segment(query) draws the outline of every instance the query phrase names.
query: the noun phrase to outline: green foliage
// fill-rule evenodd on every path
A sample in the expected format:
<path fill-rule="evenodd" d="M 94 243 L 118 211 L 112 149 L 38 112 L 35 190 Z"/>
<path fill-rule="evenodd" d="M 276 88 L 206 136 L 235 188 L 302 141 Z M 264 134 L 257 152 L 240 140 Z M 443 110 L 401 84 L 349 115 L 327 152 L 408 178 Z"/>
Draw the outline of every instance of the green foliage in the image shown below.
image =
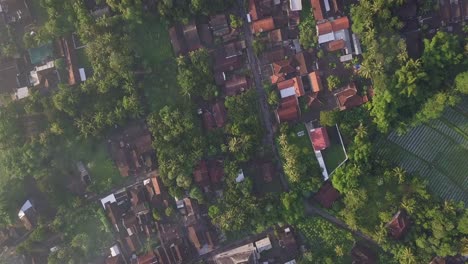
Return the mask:
<path fill-rule="evenodd" d="M 463 94 L 468 94 L 468 71 L 458 74 L 455 80 L 455 89 L 459 92 Z"/>
<path fill-rule="evenodd" d="M 153 218 L 155 221 L 159 221 L 161 220 L 161 216 L 157 210 L 155 209 L 153 209 L 152 214 Z"/>
<path fill-rule="evenodd" d="M 189 53 L 189 58 L 183 57 L 179 57 L 177 60 L 177 64 L 179 69 L 177 77 L 178 84 L 181 88 L 182 95 L 190 97 L 192 96 L 200 96 L 207 100 L 214 98 L 217 94 L 217 89 L 214 83 L 213 75 L 211 69 L 211 57 L 206 49 L 200 49 Z"/>
<path fill-rule="evenodd" d="M 235 15 L 231 14 L 229 17 L 230 19 L 230 23 L 231 27 L 235 29 L 239 29 L 243 26 L 243 22 L 245 21 L 241 20 L 243 19 Z"/>
<path fill-rule="evenodd" d="M 149 116 L 147 121 L 150 129 L 154 137 L 153 145 L 158 154 L 157 156 L 162 179 L 167 186 L 177 186 L 186 189 L 190 188 L 192 181 L 192 174 L 194 166 L 200 159 L 202 154 L 201 150 L 203 145 L 203 140 L 199 126 L 194 116 L 190 110 L 183 110 L 165 106 L 159 113 L 154 113 Z"/>
<path fill-rule="evenodd" d="M 317 46 L 318 40 L 316 33 L 316 26 L 315 19 L 313 16 L 312 8 L 307 14 L 306 18 L 305 19 L 301 19 L 301 21 L 299 25 L 299 41 L 302 46 L 306 49 L 308 49 L 313 48 Z"/>
<path fill-rule="evenodd" d="M 313 217 L 306 220 L 298 224 L 297 226 L 306 239 L 306 241 L 311 247 L 311 256 L 306 256 L 313 262 L 305 262 L 308 263 L 327 263 L 331 261 L 331 263 L 347 263 L 349 260 L 346 253 L 350 251 L 355 241 L 351 234 L 347 231 L 340 229 L 329 222 L 321 218 Z"/>
<path fill-rule="evenodd" d="M 213 15 L 220 12 L 224 11 L 228 9 L 234 5 L 235 1 L 229 0 L 183 0 L 179 1 L 171 0 L 158 1 L 158 10 L 161 16 L 170 22 L 181 22 L 186 24 L 193 15 Z"/>
<path fill-rule="evenodd" d="M 170 206 L 166 208 L 165 211 L 165 215 L 168 217 L 172 217 L 174 215 L 175 211 L 173 207 Z"/>
<path fill-rule="evenodd" d="M 106 2 L 112 9 L 122 13 L 123 17 L 128 21 L 135 22 L 140 24 L 142 23 L 143 9 L 143 5 L 142 0 L 106 0 Z"/>
<path fill-rule="evenodd" d="M 333 75 L 329 75 L 331 76 L 328 76 L 326 80 L 327 80 L 328 87 L 330 91 L 334 90 L 334 89 L 338 88 L 343 84 L 342 80 L 338 77 Z"/>
<path fill-rule="evenodd" d="M 253 46 L 254 52 L 257 56 L 261 55 L 265 50 L 266 49 L 266 45 L 265 42 L 259 39 L 255 39 L 253 42 Z"/>
<path fill-rule="evenodd" d="M 197 187 L 192 187 L 189 194 L 191 198 L 196 199 L 199 204 L 203 204 L 205 201 L 203 192 Z"/>
<path fill-rule="evenodd" d="M 299 132 L 292 129 L 282 129 L 277 141 L 279 146 L 279 150 L 283 161 L 283 168 L 289 182 L 294 188 L 297 188 L 305 192 L 315 191 L 320 187 L 321 181 L 321 175 L 319 165 L 315 162 L 312 146 L 307 136 L 300 137 L 295 133 Z M 300 125 L 300 129 L 304 129 L 306 128 Z"/>
<path fill-rule="evenodd" d="M 455 106 L 459 100 L 456 96 L 452 95 L 442 92 L 440 92 L 431 97 L 429 97 L 425 103 L 424 103 L 419 111 L 415 117 L 415 124 L 426 122 L 431 120 L 439 118 L 442 114 L 446 106 Z"/>
<path fill-rule="evenodd" d="M 228 135 L 227 151 L 232 154 L 237 161 L 247 161 L 254 157 L 261 146 L 260 143 L 263 135 L 263 131 L 258 114 L 257 101 L 255 90 L 251 89 L 246 92 L 236 96 L 227 97 L 225 101 L 225 105 L 227 109 L 228 123 L 225 129 Z"/>
<path fill-rule="evenodd" d="M 320 111 L 320 123 L 322 126 L 326 126 L 330 127 L 335 125 L 337 123 L 338 113 L 340 113 L 336 110 L 331 110 L 333 111 Z"/>

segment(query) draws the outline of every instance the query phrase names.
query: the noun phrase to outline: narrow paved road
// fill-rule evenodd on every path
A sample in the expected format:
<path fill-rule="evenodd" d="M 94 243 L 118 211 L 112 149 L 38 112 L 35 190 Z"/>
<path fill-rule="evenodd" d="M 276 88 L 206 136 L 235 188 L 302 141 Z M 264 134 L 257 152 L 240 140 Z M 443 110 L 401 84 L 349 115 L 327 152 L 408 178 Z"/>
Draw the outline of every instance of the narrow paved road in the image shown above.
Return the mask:
<path fill-rule="evenodd" d="M 271 146 L 274 157 L 277 161 L 277 170 L 279 173 L 280 180 L 285 191 L 289 191 L 289 187 L 284 175 L 280 157 L 274 138 L 273 125 L 270 110 L 267 101 L 267 96 L 263 86 L 262 76 L 258 59 L 255 54 L 253 47 L 254 38 L 249 24 L 247 20 L 247 14 L 245 9 L 243 0 L 238 0 L 239 14 L 243 19 L 243 29 L 248 59 L 253 77 L 258 97 L 262 119 L 266 132 L 264 140 L 265 145 Z"/>

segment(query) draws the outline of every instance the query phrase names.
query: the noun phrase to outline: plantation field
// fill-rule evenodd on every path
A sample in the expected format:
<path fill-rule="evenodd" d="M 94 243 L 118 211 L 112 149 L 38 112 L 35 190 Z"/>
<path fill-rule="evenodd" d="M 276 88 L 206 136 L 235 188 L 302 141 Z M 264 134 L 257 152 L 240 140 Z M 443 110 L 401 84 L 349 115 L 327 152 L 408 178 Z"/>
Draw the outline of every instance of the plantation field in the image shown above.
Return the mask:
<path fill-rule="evenodd" d="M 403 136 L 399 136 L 394 132 L 389 135 L 386 139 L 383 138 L 379 140 L 377 153 L 382 157 L 402 167 L 409 172 L 417 173 L 428 181 L 428 188 L 444 199 L 452 199 L 458 201 L 462 201 L 468 206 L 468 112 L 466 108 L 466 104 L 462 103 L 459 107 L 446 109 L 441 118 L 432 121 L 427 124 L 416 127 Z"/>

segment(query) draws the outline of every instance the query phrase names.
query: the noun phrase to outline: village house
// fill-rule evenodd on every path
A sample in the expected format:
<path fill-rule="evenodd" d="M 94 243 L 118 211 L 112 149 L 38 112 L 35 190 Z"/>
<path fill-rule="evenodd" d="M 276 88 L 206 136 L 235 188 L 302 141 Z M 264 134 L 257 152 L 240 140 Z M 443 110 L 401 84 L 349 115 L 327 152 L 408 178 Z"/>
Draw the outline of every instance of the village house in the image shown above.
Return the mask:
<path fill-rule="evenodd" d="M 272 15 L 273 9 L 273 4 L 274 4 L 273 0 L 249 0 L 249 9 L 248 20 L 251 21 L 256 21 Z"/>
<path fill-rule="evenodd" d="M 18 214 L 19 219 L 27 230 L 32 230 L 37 224 L 37 213 L 31 201 L 27 200 L 23 205 L 19 211 Z"/>
<path fill-rule="evenodd" d="M 35 66 L 33 70 L 29 73 L 29 82 L 32 87 L 37 90 L 43 94 L 47 94 L 54 89 L 56 89 L 60 81 L 60 77 L 58 72 L 56 69 L 55 64 L 53 60 L 39 66 Z"/>
<path fill-rule="evenodd" d="M 309 131 L 310 135 L 310 138 L 312 142 L 313 147 L 315 151 L 321 151 L 329 147 L 330 146 L 330 142 L 326 128 L 322 127 L 318 127 L 320 128 L 315 128 Z"/>
<path fill-rule="evenodd" d="M 281 98 L 280 103 L 278 107 L 275 112 L 278 123 L 280 123 L 297 120 L 300 116 L 300 109 L 298 101 L 296 95 L 292 95 L 284 98 Z"/>
<path fill-rule="evenodd" d="M 229 34 L 230 30 L 226 15 L 224 14 L 219 14 L 210 17 L 210 26 L 212 30 L 215 37 L 221 37 L 227 34 Z"/>
<path fill-rule="evenodd" d="M 354 82 L 353 82 L 335 92 L 334 94 L 335 98 L 336 98 L 337 104 L 340 110 L 346 110 L 355 107 L 359 106 L 365 103 L 369 100 L 367 95 L 362 96 L 358 94 L 358 92 L 356 86 Z M 372 89 L 369 89 L 368 94 L 369 92 L 369 96 L 372 96 Z"/>
<path fill-rule="evenodd" d="M 232 78 L 226 81 L 223 87 L 223 92 L 225 96 L 234 96 L 239 94 L 245 91 L 250 88 L 250 85 L 248 80 L 246 76 L 240 75 L 233 75 Z"/>
<path fill-rule="evenodd" d="M 328 180 L 322 186 L 317 193 L 313 196 L 313 200 L 314 200 L 319 203 L 322 207 L 327 208 L 331 208 L 334 202 L 340 197 L 340 193 L 333 187 L 332 183 Z"/>
<path fill-rule="evenodd" d="M 177 56 L 181 55 L 185 55 L 189 52 L 202 48 L 199 34 L 197 26 L 193 20 L 186 25 L 177 24 L 169 29 L 169 34 L 174 53 Z"/>
<path fill-rule="evenodd" d="M 152 140 L 150 132 L 144 123 L 140 122 L 134 122 L 128 126 L 121 132 L 113 136 L 109 141 L 109 149 L 111 156 L 116 164 L 122 177 L 127 177 L 130 175 L 136 176 L 142 173 L 148 172 L 154 169 L 155 163 L 154 157 L 155 152 L 152 146 Z"/>
<path fill-rule="evenodd" d="M 18 92 L 18 89 L 27 88 L 28 84 L 27 77 L 21 70 L 21 66 L 20 61 L 13 59 L 6 59 L 0 61 L 0 94 L 11 95 Z"/>
<path fill-rule="evenodd" d="M 216 102 L 216 103 L 212 105 L 209 109 L 205 109 L 202 115 L 205 129 L 209 131 L 214 129 L 216 128 L 220 128 L 224 126 L 227 120 L 227 112 L 223 102 Z"/>
<path fill-rule="evenodd" d="M 252 32 L 254 34 L 258 33 L 267 32 L 275 29 L 275 23 L 273 17 L 270 17 L 255 21 L 254 21 L 251 26 Z"/>
<path fill-rule="evenodd" d="M 352 53 L 351 38 L 349 33 L 350 23 L 348 17 L 344 16 L 331 21 L 327 21 L 316 25 L 318 40 L 318 44 L 327 44 L 326 48 L 330 51 L 334 51 L 344 49 L 345 53 L 348 54 Z"/>
<path fill-rule="evenodd" d="M 393 217 L 391 221 L 387 223 L 386 228 L 388 229 L 389 235 L 395 239 L 400 239 L 404 237 L 409 227 L 410 222 L 408 217 L 405 211 L 399 210 Z"/>

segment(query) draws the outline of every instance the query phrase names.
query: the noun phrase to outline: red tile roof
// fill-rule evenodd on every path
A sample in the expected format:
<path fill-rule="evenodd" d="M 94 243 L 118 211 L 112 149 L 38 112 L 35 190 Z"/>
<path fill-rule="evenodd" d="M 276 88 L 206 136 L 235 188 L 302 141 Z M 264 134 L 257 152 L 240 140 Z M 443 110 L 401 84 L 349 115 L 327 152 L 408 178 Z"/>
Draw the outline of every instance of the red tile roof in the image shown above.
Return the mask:
<path fill-rule="evenodd" d="M 320 128 L 313 129 L 310 133 L 309 131 L 313 146 L 316 151 L 321 150 L 323 150 L 330 146 L 330 142 L 327 131 L 324 127 L 320 127 Z"/>
<path fill-rule="evenodd" d="M 343 16 L 345 17 L 341 17 L 331 22 L 332 27 L 333 31 L 337 31 L 345 29 L 349 29 L 350 25 L 350 24 L 349 20 L 347 16 Z"/>
<path fill-rule="evenodd" d="M 161 183 L 159 178 L 157 177 L 152 177 L 151 179 L 154 191 L 156 195 L 162 194 L 161 193 Z"/>
<path fill-rule="evenodd" d="M 409 220 L 405 212 L 404 212 L 400 210 L 396 213 L 392 219 L 387 225 L 387 227 L 391 236 L 396 239 L 399 239 L 403 237 L 407 230 L 409 225 Z"/>
<path fill-rule="evenodd" d="M 224 92 L 226 96 L 231 96 L 236 95 L 248 89 L 249 87 L 247 79 L 245 76 L 241 76 L 235 75 L 234 77 L 227 81 L 226 82 L 224 88 Z"/>
<path fill-rule="evenodd" d="M 178 56 L 181 54 L 185 54 L 187 51 L 187 46 L 181 28 L 177 25 L 172 27 L 169 30 L 169 35 L 173 50 L 175 55 Z"/>
<path fill-rule="evenodd" d="M 257 11 L 257 4 L 255 0 L 249 0 L 249 13 L 251 17 L 251 20 L 254 21 L 258 20 L 259 16 L 258 12 Z"/>
<path fill-rule="evenodd" d="M 183 26 L 183 34 L 186 40 L 187 46 L 188 44 L 188 51 L 194 51 L 201 48 L 202 47 L 198 33 L 197 27 L 194 21 L 193 21 L 188 24 Z"/>
<path fill-rule="evenodd" d="M 198 163 L 198 164 L 195 168 L 193 174 L 195 183 L 202 185 L 203 187 L 209 185 L 209 178 L 207 166 L 205 161 L 203 160 Z"/>
<path fill-rule="evenodd" d="M 124 264 L 125 262 L 122 257 L 122 255 L 116 255 L 118 256 L 110 257 L 106 258 L 106 264 Z"/>
<path fill-rule="evenodd" d="M 341 110 L 350 109 L 348 108 L 356 107 L 361 105 L 365 102 L 364 98 L 357 94 L 357 89 L 354 83 L 351 83 L 345 88 L 339 92 L 334 95 L 337 99 L 338 104 Z"/>
<path fill-rule="evenodd" d="M 221 161 L 210 161 L 209 164 L 208 172 L 211 182 L 214 184 L 221 182 L 222 179 L 224 175 L 224 170 L 223 165 Z"/>
<path fill-rule="evenodd" d="M 205 129 L 209 131 L 215 129 L 216 127 L 215 121 L 211 112 L 207 111 L 205 111 L 202 116 Z"/>
<path fill-rule="evenodd" d="M 326 181 L 322 187 L 320 189 L 314 196 L 314 200 L 315 200 L 320 203 L 323 207 L 327 208 L 331 208 L 331 207 L 335 201 L 339 198 L 340 194 L 332 185 L 330 181 Z"/>
<path fill-rule="evenodd" d="M 273 84 L 277 83 L 278 82 L 284 81 L 287 74 L 294 73 L 296 70 L 297 63 L 295 60 L 291 59 L 288 59 L 279 61 L 273 63 L 273 75 L 271 76 L 271 80 Z"/>
<path fill-rule="evenodd" d="M 317 72 L 311 72 L 309 75 L 310 83 L 311 81 L 312 91 L 314 92 L 318 92 L 322 90 L 323 90 L 321 79 Z"/>
<path fill-rule="evenodd" d="M 212 109 L 214 118 L 217 126 L 219 128 L 223 127 L 227 120 L 226 119 L 226 109 L 223 103 L 222 102 L 218 102 L 214 104 Z"/>
<path fill-rule="evenodd" d="M 276 61 L 284 60 L 284 59 L 286 55 L 285 49 L 282 47 L 281 47 L 267 51 L 263 53 L 263 57 L 269 62 L 267 63 L 273 63 Z"/>
<path fill-rule="evenodd" d="M 322 20 L 324 19 L 321 5 L 320 0 L 311 0 L 311 4 L 313 11 L 315 20 Z"/>
<path fill-rule="evenodd" d="M 294 121 L 298 119 L 300 115 L 300 111 L 297 98 L 295 95 L 294 95 L 281 99 L 280 104 L 280 105 L 276 111 L 277 119 L 279 123 L 290 121 Z"/>
<path fill-rule="evenodd" d="M 278 83 L 277 86 L 280 91 L 287 88 L 294 87 L 295 91 L 297 97 L 303 96 L 305 93 L 302 81 L 303 80 L 299 77 L 297 76 L 293 78 L 288 80 L 283 81 Z"/>
<path fill-rule="evenodd" d="M 272 17 L 268 17 L 260 20 L 258 20 L 252 23 L 252 31 L 254 34 L 257 33 L 265 32 L 270 31 L 275 29 L 275 25 L 274 21 Z"/>
<path fill-rule="evenodd" d="M 150 251 L 144 255 L 140 256 L 138 256 L 137 261 L 138 264 L 153 264 L 157 263 L 157 259 L 154 253 L 155 252 Z"/>
<path fill-rule="evenodd" d="M 331 22 L 327 21 L 327 22 L 319 24 L 316 25 L 317 33 L 318 35 L 322 35 L 327 34 L 333 32 L 333 28 Z"/>
<path fill-rule="evenodd" d="M 345 29 L 349 29 L 350 25 L 349 20 L 347 16 L 343 17 L 341 17 L 333 21 L 328 21 L 324 23 L 318 24 L 316 25 L 317 33 L 318 35 L 322 35 L 341 30 Z"/>
<path fill-rule="evenodd" d="M 327 44 L 327 50 L 331 52 L 343 49 L 345 48 L 345 41 L 341 39 L 337 40 L 335 40 L 328 43 Z"/>

